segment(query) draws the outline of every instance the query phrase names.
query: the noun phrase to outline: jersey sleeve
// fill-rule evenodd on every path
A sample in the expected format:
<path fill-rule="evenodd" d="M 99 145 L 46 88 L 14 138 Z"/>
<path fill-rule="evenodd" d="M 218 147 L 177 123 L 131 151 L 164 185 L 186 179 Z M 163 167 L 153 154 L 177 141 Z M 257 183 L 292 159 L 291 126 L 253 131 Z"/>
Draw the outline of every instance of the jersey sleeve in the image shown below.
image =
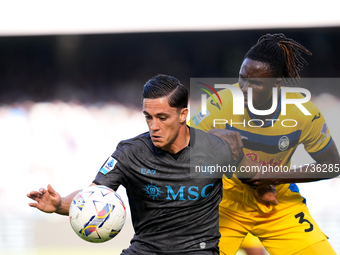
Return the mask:
<path fill-rule="evenodd" d="M 233 154 L 231 149 L 228 143 L 223 139 L 217 136 L 210 134 L 204 133 L 199 130 L 197 130 L 199 141 L 195 141 L 196 144 L 193 150 L 197 149 L 190 155 L 201 155 L 197 161 L 191 160 L 190 164 L 202 165 L 206 166 L 210 166 L 214 173 L 213 178 L 221 178 L 224 174 L 227 178 L 231 178 L 233 174 L 236 170 L 242 159 L 244 155 L 243 151 L 235 161 L 233 158 Z M 202 158 L 204 163 L 201 162 Z M 198 151 L 200 153 L 194 153 Z"/>
<path fill-rule="evenodd" d="M 224 155 L 223 154 L 224 160 L 224 165 L 228 166 L 229 171 L 225 172 L 224 175 L 228 178 L 232 178 L 234 173 L 242 160 L 244 156 L 244 152 L 242 151 L 236 160 L 233 159 L 233 154 L 231 149 L 229 145 L 224 139 L 220 138 L 220 140 L 222 140 Z"/>
<path fill-rule="evenodd" d="M 112 188 L 113 190 L 117 190 L 120 185 L 122 185 L 126 187 L 127 179 L 126 174 L 125 174 L 128 169 L 127 164 L 126 165 L 127 159 L 125 153 L 121 150 L 120 145 L 118 145 L 116 151 L 107 159 L 98 172 L 93 183 L 97 184 L 98 185 L 103 185 Z"/>
<path fill-rule="evenodd" d="M 301 141 L 304 145 L 305 149 L 311 156 L 316 155 L 323 152 L 330 144 L 332 140 L 331 135 L 324 117 L 320 111 L 315 105 L 310 102 L 310 111 L 312 115 L 306 120 L 306 127 L 303 131 L 302 136 L 302 141 Z"/>

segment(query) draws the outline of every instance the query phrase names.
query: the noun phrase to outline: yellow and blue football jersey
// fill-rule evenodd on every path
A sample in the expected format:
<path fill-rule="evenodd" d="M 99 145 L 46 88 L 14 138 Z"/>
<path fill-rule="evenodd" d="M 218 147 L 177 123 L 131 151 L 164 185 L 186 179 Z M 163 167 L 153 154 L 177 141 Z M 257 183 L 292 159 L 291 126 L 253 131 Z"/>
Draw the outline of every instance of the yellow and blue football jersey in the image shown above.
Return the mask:
<path fill-rule="evenodd" d="M 299 144 L 303 144 L 307 152 L 312 156 L 323 152 L 331 143 L 332 139 L 323 116 L 317 107 L 310 101 L 302 105 L 312 114 L 306 115 L 294 104 L 286 104 L 286 116 L 281 113 L 281 100 L 279 100 L 276 112 L 272 119 L 266 121 L 266 123 L 256 117 L 245 107 L 243 115 L 233 115 L 233 96 L 229 89 L 225 89 L 218 92 L 221 99 L 220 104 L 216 95 L 213 95 L 216 100 L 209 98 L 206 103 L 207 109 L 206 114 L 203 116 L 200 109 L 190 120 L 190 125 L 199 129 L 206 131 L 216 128 L 238 131 L 241 135 L 245 155 L 260 163 L 268 168 L 276 166 L 277 171 L 284 171 L 295 168 L 299 172 L 299 166 L 291 166 L 291 158 L 295 150 Z M 277 198 L 279 202 L 279 206 L 272 206 L 268 207 L 258 203 L 253 195 L 253 190 L 247 185 L 242 184 L 238 179 L 224 179 L 224 189 L 233 189 L 233 193 L 232 197 L 224 197 L 220 206 L 236 212 L 240 211 L 240 205 L 237 201 L 244 203 L 244 209 L 248 211 L 257 211 L 261 213 L 267 213 L 285 208 L 293 203 L 304 202 L 304 198 L 298 193 L 298 187 L 294 184 L 285 184 L 276 186 Z M 287 93 L 287 99 L 299 99 L 305 97 L 299 93 Z M 240 87 L 236 83 L 235 86 Z M 248 191 L 246 195 L 244 191 Z"/>

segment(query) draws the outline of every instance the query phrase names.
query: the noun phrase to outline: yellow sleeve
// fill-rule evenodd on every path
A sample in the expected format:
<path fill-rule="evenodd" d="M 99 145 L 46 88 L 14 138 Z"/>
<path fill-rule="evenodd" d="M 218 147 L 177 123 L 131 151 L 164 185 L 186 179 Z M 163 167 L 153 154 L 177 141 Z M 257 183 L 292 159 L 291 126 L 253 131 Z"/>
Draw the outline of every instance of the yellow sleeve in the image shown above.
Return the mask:
<path fill-rule="evenodd" d="M 311 154 L 316 154 L 320 152 L 324 149 L 330 144 L 331 138 L 330 132 L 325 121 L 324 117 L 320 111 L 312 102 L 308 102 L 308 108 L 312 115 L 306 119 L 305 126 L 306 127 L 302 132 L 301 142 L 303 143 L 306 151 Z"/>
<path fill-rule="evenodd" d="M 232 93 L 226 89 L 219 92 L 218 93 L 221 99 L 222 105 L 215 94 L 213 96 L 215 100 L 210 97 L 206 100 L 207 110 L 204 116 L 201 111 L 201 107 L 198 109 L 188 122 L 188 125 L 195 128 L 200 129 L 204 131 L 207 131 L 211 129 L 225 129 L 225 121 L 227 118 L 227 116 L 232 116 Z"/>

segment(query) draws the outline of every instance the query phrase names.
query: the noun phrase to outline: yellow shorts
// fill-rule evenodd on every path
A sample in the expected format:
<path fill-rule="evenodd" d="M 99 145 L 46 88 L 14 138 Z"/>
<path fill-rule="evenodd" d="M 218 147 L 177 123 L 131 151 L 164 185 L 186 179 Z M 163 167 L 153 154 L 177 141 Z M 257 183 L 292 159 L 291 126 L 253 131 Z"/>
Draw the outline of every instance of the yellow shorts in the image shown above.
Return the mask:
<path fill-rule="evenodd" d="M 264 248 L 262 244 L 258 238 L 250 233 L 248 233 L 245 237 L 242 243 L 241 244 L 240 248 Z"/>
<path fill-rule="evenodd" d="M 243 190 L 243 194 L 234 191 L 242 189 L 241 185 L 233 186 L 231 189 L 225 187 L 223 191 L 223 199 L 220 205 L 220 216 L 219 220 L 221 237 L 219 245 L 220 247 L 220 254 L 234 255 L 240 247 L 246 235 L 249 232 L 258 237 L 262 244 L 271 255 L 291 255 L 301 252 L 319 242 L 317 249 L 321 249 L 330 250 L 329 254 L 335 254 L 326 237 L 320 229 L 309 213 L 307 206 L 303 203 L 303 199 L 299 194 L 295 194 L 290 190 L 285 190 L 285 192 L 278 192 L 278 200 L 280 204 L 274 208 L 270 209 L 271 212 L 265 214 L 261 208 L 255 209 L 255 205 L 250 202 L 251 190 Z"/>

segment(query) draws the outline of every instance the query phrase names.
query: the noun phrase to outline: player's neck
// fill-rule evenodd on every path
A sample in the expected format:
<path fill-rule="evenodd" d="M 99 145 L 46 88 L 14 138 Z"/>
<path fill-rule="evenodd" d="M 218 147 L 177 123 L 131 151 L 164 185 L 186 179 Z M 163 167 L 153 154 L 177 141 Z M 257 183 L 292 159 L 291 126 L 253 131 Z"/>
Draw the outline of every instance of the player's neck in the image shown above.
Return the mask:
<path fill-rule="evenodd" d="M 280 102 L 281 98 L 282 97 L 278 96 L 278 103 L 276 108 L 274 112 L 268 115 L 259 115 L 253 114 L 253 116 L 257 119 L 261 119 L 264 123 L 264 125 L 268 122 L 276 115 L 278 111 L 281 111 Z M 260 110 L 266 110 L 271 108 L 272 106 L 272 99 L 269 99 L 267 103 L 263 108 L 264 109 L 257 109 Z"/>

